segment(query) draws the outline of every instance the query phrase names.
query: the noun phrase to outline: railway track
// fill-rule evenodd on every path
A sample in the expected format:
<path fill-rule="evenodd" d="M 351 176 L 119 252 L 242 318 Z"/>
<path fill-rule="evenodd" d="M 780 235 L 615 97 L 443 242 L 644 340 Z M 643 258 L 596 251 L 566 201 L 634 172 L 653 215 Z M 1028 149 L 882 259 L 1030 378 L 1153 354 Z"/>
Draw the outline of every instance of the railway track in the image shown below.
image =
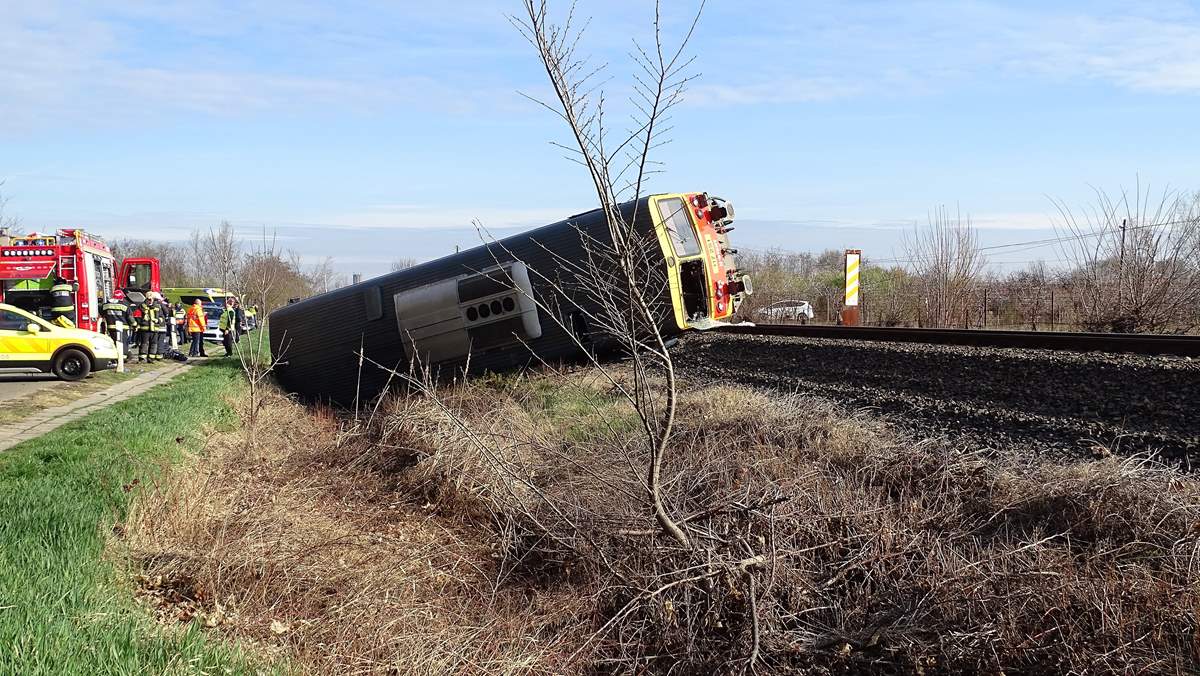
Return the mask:
<path fill-rule="evenodd" d="M 760 324 L 727 326 L 717 330 L 724 333 L 749 335 L 843 339 L 872 341 L 1037 349 L 1200 357 L 1200 336 L 1058 332 L 913 328 L 828 326 L 816 325 Z"/>
<path fill-rule="evenodd" d="M 675 364 L 685 378 L 693 383 L 730 382 L 787 395 L 813 396 L 883 417 L 914 438 L 940 437 L 954 439 L 965 449 L 994 449 L 1065 460 L 1086 460 L 1109 455 L 1153 454 L 1188 468 L 1200 468 L 1200 430 L 1195 413 L 1200 410 L 1200 360 L 1193 357 L 1196 338 L 1087 342 L 1059 334 L 1038 335 L 1045 342 L 1009 332 L 886 330 L 804 326 L 745 326 L 685 335 L 676 351 Z"/>

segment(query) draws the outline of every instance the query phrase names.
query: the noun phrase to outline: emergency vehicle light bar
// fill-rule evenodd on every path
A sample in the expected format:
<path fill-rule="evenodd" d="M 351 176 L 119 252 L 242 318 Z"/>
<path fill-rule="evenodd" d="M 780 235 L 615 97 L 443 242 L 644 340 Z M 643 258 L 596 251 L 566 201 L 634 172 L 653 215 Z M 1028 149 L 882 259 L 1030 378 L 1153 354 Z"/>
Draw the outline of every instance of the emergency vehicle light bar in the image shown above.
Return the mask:
<path fill-rule="evenodd" d="M 19 250 L 6 249 L 3 252 L 3 256 L 51 256 L 55 255 L 55 251 L 51 249 Z"/>

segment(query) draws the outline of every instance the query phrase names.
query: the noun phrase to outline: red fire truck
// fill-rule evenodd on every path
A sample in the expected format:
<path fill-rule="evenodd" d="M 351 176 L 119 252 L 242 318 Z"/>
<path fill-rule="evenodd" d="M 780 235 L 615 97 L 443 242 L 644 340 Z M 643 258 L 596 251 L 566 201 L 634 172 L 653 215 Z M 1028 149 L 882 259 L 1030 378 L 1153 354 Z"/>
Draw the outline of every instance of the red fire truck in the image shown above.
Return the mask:
<path fill-rule="evenodd" d="M 33 234 L 14 236 L 0 246 L 0 302 L 8 303 L 40 316 L 51 318 L 48 309 L 51 305 L 50 290 L 58 277 L 75 286 L 76 324 L 79 328 L 102 332 L 106 329 L 99 307 L 105 297 L 122 297 L 125 289 L 160 290 L 157 260 L 150 258 L 133 258 L 123 261 L 118 276 L 113 255 L 104 242 L 77 228 L 59 230 L 53 234 Z"/>

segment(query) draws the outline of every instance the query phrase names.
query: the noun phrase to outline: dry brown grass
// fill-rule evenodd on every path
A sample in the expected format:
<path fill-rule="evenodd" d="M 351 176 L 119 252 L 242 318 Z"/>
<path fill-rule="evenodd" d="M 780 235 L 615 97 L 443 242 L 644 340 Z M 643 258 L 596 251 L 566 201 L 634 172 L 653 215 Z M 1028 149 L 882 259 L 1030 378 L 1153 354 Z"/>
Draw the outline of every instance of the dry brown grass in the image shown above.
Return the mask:
<path fill-rule="evenodd" d="M 684 395 L 680 427 L 663 471 L 668 502 L 700 544 L 686 551 L 652 532 L 631 419 L 607 387 L 586 370 L 563 376 L 512 378 L 441 389 L 435 397 L 392 398 L 358 424 L 281 400 L 268 407 L 263 446 L 247 457 L 232 442 L 215 445 L 192 472 L 144 497 L 130 523 L 128 545 L 156 590 L 183 588 L 211 625 L 286 649 L 303 666 L 326 672 L 474 673 L 655 672 L 981 672 L 1194 673 L 1200 663 L 1200 481 L 1147 461 L 1112 458 L 1062 467 L 961 452 L 943 444 L 902 439 L 874 421 L 808 398 L 774 397 L 728 387 L 695 388 Z"/>
<path fill-rule="evenodd" d="M 487 541 L 444 518 L 417 496 L 393 490 L 391 475 L 364 466 L 339 450 L 340 421 L 327 410 L 309 410 L 278 396 L 264 409 L 258 446 L 248 455 L 236 435 L 216 439 L 192 467 L 174 473 L 139 497 L 119 547 L 138 563 L 140 595 L 166 621 L 192 620 L 264 646 L 269 654 L 282 655 L 305 670 L 333 673 L 476 674 L 539 673 L 539 664 L 559 650 L 555 632 L 543 629 L 568 623 L 578 601 L 553 590 L 496 588 L 495 559 Z"/>

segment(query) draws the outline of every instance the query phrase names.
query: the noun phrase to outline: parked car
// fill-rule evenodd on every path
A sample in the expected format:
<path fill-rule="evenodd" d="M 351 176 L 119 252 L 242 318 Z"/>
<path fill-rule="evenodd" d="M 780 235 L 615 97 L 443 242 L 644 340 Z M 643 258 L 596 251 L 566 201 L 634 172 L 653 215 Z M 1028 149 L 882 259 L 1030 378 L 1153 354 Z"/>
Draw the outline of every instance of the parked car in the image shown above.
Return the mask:
<path fill-rule="evenodd" d="M 82 329 L 61 327 L 14 306 L 0 303 L 0 372 L 19 373 L 52 373 L 62 380 L 77 381 L 87 377 L 92 372 L 116 367 L 118 355 L 114 341 L 105 335 Z"/>
<path fill-rule="evenodd" d="M 758 311 L 758 315 L 764 320 L 771 321 L 792 321 L 804 324 L 814 317 L 812 306 L 808 301 L 798 300 L 785 300 L 776 302 Z"/>

